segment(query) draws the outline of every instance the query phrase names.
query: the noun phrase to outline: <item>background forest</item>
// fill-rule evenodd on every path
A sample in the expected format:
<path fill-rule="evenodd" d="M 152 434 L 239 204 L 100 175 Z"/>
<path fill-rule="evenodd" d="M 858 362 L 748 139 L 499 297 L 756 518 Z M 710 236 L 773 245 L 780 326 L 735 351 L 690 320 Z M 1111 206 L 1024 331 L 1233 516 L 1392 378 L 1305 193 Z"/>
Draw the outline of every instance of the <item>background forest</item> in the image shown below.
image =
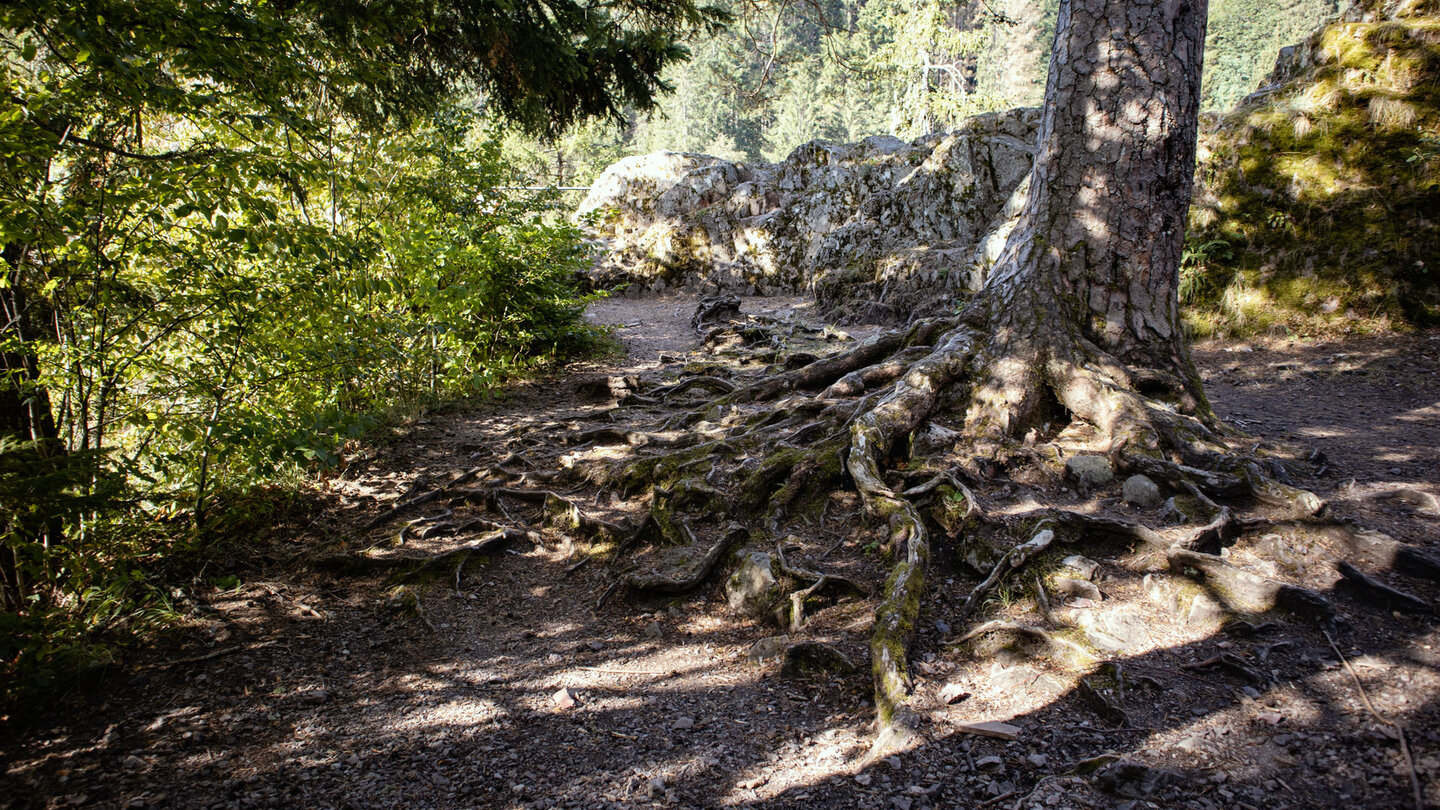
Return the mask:
<path fill-rule="evenodd" d="M 727 0 L 735 22 L 721 35 L 693 44 L 691 61 L 672 66 L 663 77 L 675 89 L 651 116 L 629 111 L 626 123 L 594 122 L 550 142 L 512 136 L 506 143 L 508 160 L 539 182 L 584 186 L 618 158 L 662 150 L 701 152 L 730 160 L 779 162 L 798 145 L 817 138 L 846 143 L 883 133 L 909 140 L 950 126 L 975 113 L 1040 104 L 1058 0 L 918 0 Z M 1204 109 L 1223 112 L 1258 87 L 1273 67 L 1278 50 L 1301 40 L 1324 20 L 1344 9 L 1336 0 L 1213 0 L 1210 5 L 1204 84 Z"/>
<path fill-rule="evenodd" d="M 591 343 L 574 278 L 590 258 L 577 230 L 549 215 L 546 197 L 493 191 L 517 179 L 500 157 L 500 126 L 533 133 L 557 132 L 578 120 L 651 105 L 658 71 L 686 54 L 677 42 L 712 26 L 724 16 L 681 0 L 632 18 L 625 2 L 602 14 L 563 0 L 543 2 L 549 25 L 486 1 L 386 3 L 382 8 L 322 0 L 280 3 L 101 0 L 0 5 L 0 535 L 0 694 L 43 684 L 48 675 L 106 661 L 111 642 L 174 616 L 164 579 L 217 539 L 241 537 L 284 505 L 298 482 L 334 469 L 355 440 L 437 402 L 490 393 L 498 382 Z"/>

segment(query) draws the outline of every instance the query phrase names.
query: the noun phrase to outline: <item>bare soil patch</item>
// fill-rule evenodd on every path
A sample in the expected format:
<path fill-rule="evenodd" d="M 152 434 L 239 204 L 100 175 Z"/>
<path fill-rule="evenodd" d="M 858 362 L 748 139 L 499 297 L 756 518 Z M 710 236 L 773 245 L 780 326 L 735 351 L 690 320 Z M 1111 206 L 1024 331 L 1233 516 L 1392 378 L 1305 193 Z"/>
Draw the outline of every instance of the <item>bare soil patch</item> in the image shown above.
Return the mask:
<path fill-rule="evenodd" d="M 586 381 L 671 378 L 691 363 L 693 296 L 599 301 L 591 319 L 616 325 L 626 356 L 518 387 L 500 402 L 421 420 L 402 438 L 317 486 L 314 513 L 257 541 L 230 591 L 197 582 L 185 595 L 191 623 L 179 642 L 151 649 L 53 707 L 4 725 L 0 807 L 793 807 L 1411 807 L 1412 768 L 1429 804 L 1440 804 L 1440 647 L 1434 614 L 1440 586 L 1370 566 L 1367 572 L 1424 600 L 1430 613 L 1386 612 L 1340 583 L 1337 540 L 1301 525 L 1242 540 L 1225 553 L 1246 571 L 1327 594 L 1342 615 L 1329 640 L 1312 622 L 1283 612 L 1239 616 L 1181 575 L 1134 572 L 1121 540 L 1067 564 L 1061 555 L 1008 581 L 965 627 L 956 614 L 979 575 L 963 558 L 937 561 L 913 651 L 924 736 L 914 748 L 875 762 L 868 757 L 873 712 L 866 657 L 875 596 L 825 591 L 794 638 L 828 643 L 860 668 L 789 679 L 755 645 L 782 632 L 772 622 L 729 611 L 720 572 L 689 593 L 641 599 L 621 588 L 596 607 L 633 558 L 584 541 L 526 497 L 438 499 L 368 528 L 387 509 L 477 467 L 504 464 L 516 493 L 546 491 L 549 464 L 625 453 L 625 443 L 583 438 L 628 418 Z M 1440 520 L 1423 496 L 1440 496 L 1440 333 L 1315 343 L 1202 344 L 1196 352 L 1216 410 L 1255 434 L 1338 513 L 1430 553 L 1440 551 Z M 790 559 L 877 589 L 886 569 L 879 530 L 858 518 L 855 493 L 839 492 L 820 514 L 791 526 Z M 533 535 L 500 540 L 428 578 L 396 579 L 389 569 L 325 567 L 365 548 L 381 561 L 456 550 L 485 532 L 465 525 L 483 517 L 531 527 Z M 1120 481 L 1083 493 L 1058 480 L 1011 480 L 983 497 L 989 509 L 1020 508 L 1040 490 L 1100 515 L 1137 512 L 1120 500 Z M 561 493 L 593 520 L 619 522 L 639 513 L 640 496 L 583 487 Z M 963 633 L 984 621 L 1044 627 L 1033 582 L 1039 576 L 1053 616 L 1050 640 L 1017 636 L 1004 624 L 961 644 Z M 750 299 L 745 312 L 806 319 L 804 299 Z M 1014 741 L 971 732 L 984 721 L 1012 725 Z M 697 525 L 702 541 L 725 527 Z"/>

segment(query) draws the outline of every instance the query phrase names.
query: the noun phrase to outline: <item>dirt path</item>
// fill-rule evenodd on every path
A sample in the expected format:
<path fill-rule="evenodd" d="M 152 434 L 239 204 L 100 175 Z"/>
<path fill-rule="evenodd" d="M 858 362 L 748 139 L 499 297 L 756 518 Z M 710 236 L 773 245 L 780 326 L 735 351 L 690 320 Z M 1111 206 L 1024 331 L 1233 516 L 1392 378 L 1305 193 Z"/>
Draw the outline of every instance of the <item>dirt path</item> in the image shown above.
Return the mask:
<path fill-rule="evenodd" d="M 1081 596 L 1055 606 L 1066 619 L 1115 640 L 1122 673 L 1080 681 L 1093 668 L 1011 649 L 951 649 L 950 617 L 972 578 L 957 562 L 942 563 L 914 650 L 925 739 L 917 748 L 875 763 L 866 759 L 872 718 L 866 648 L 873 599 L 846 596 L 815 613 L 804 636 L 832 644 L 862 671 L 789 680 L 751 652 L 777 629 L 727 611 L 718 581 L 676 599 L 637 601 L 621 594 L 595 610 L 613 575 L 601 559 L 580 566 L 573 547 L 550 536 L 492 551 L 462 579 L 397 590 L 378 575 L 338 576 L 297 564 L 319 548 L 353 549 L 392 537 L 403 520 L 366 533 L 359 526 L 421 483 L 446 481 L 517 437 L 540 444 L 564 428 L 607 422 L 609 405 L 576 392 L 575 378 L 674 373 L 693 344 L 691 297 L 602 301 L 589 313 L 595 322 L 619 324 L 627 355 L 522 387 L 499 405 L 429 418 L 375 457 L 357 463 L 315 495 L 315 512 L 257 542 L 236 589 L 196 586 L 185 604 L 193 616 L 178 645 L 154 650 L 42 716 L 4 727 L 0 806 L 543 808 L 792 806 L 915 810 L 926 807 L 1400 807 L 1410 802 L 1409 769 L 1391 730 L 1368 714 L 1349 671 L 1318 632 L 1282 615 L 1226 625 L 1175 581 L 1129 574 L 1113 556 L 1097 555 L 1100 603 Z M 1365 497 L 1393 485 L 1440 496 L 1440 334 L 1315 344 L 1204 345 L 1197 352 L 1217 410 L 1302 458 L 1315 447 L 1325 454 L 1298 466 L 1340 512 L 1434 552 L 1440 519 L 1402 503 Z M 1323 547 L 1293 545 L 1301 535 L 1278 534 L 1231 552 L 1257 569 L 1331 593 L 1345 615 L 1338 640 L 1376 708 L 1406 725 L 1412 760 L 1430 803 L 1440 803 L 1440 638 L 1433 616 L 1378 614 L 1338 590 Z M 821 519 L 803 552 L 858 581 L 875 581 L 883 570 L 867 536 Z M 991 618 L 1033 619 L 1037 607 L 1022 586 L 990 604 Z M 801 299 L 749 299 L 747 312 L 807 314 Z M 1002 721 L 1018 728 L 1014 742 L 965 732 L 965 722 Z M 620 519 L 631 504 L 585 491 L 587 510 Z M 1089 686 L 1124 706 L 1124 723 L 1108 718 Z M 1434 605 L 1440 588 L 1396 580 Z M 444 548 L 438 537 L 407 542 L 410 549 Z"/>

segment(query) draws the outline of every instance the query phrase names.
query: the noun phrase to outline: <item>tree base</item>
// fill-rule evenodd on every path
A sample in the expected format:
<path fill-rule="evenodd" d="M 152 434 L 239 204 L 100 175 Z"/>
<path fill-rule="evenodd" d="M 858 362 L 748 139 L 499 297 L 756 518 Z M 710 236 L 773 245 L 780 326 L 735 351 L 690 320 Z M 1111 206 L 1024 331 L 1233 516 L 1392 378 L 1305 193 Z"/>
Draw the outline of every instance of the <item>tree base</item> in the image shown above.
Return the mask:
<path fill-rule="evenodd" d="M 1062 342 L 1053 323 L 1024 334 L 981 300 L 956 318 L 923 320 L 849 345 L 832 332 L 741 316 L 707 301 L 695 319 L 703 347 L 677 381 L 628 380 L 604 426 L 572 425 L 561 451 L 498 459 L 425 500 L 480 505 L 549 544 L 574 543 L 585 561 L 609 562 L 614 574 L 596 609 L 617 604 L 611 597 L 662 598 L 713 583 L 729 553 L 742 548 L 776 551 L 774 615 L 786 631 L 804 634 L 812 605 L 867 590 L 865 584 L 830 567 L 823 558 L 848 543 L 856 551 L 868 536 L 886 561 L 869 640 L 878 755 L 914 744 L 919 731 L 909 656 L 928 599 L 960 601 L 949 615 L 958 637 L 1015 587 L 1034 587 L 1047 623 L 1059 624 L 1031 567 L 1052 571 L 1058 559 L 1090 544 L 1127 546 L 1127 565 L 1138 572 L 1173 572 L 1217 597 L 1220 611 L 1241 614 L 1286 610 L 1328 627 L 1336 615 L 1322 594 L 1240 571 L 1216 554 L 1283 520 L 1323 524 L 1321 500 L 1277 479 L 1284 469 L 1247 438 L 1220 425 L 1185 381 L 1194 375 L 1185 368 L 1131 370 L 1075 331 Z M 1141 475 L 1172 493 L 1167 510 L 1151 509 L 1142 521 L 1089 499 L 1116 470 Z M 572 495 L 558 494 L 573 486 L 598 487 L 597 504 L 618 497 L 644 507 L 629 521 L 601 520 Z M 928 573 L 937 562 L 969 570 L 978 582 L 966 593 L 935 592 Z M 838 538 L 806 564 L 786 555 L 790 534 Z M 1086 652 L 1036 626 L 1069 661 L 1103 661 L 1104 650 Z M 1353 577 L 1379 604 L 1410 604 Z"/>

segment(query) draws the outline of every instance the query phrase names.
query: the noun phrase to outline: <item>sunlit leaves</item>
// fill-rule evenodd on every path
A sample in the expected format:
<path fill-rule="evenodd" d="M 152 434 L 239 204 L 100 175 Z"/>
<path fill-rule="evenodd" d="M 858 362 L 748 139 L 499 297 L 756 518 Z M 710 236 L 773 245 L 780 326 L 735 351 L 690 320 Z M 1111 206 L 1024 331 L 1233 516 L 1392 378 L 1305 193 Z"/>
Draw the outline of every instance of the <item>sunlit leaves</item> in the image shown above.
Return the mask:
<path fill-rule="evenodd" d="M 218 484 L 244 486 L 285 471 L 335 463 L 341 446 L 390 416 L 441 398 L 470 395 L 584 338 L 571 278 L 585 258 L 571 227 L 543 224 L 548 201 L 510 198 L 493 190 L 502 176 L 498 147 L 477 129 L 473 112 L 426 99 L 405 122 L 351 116 L 346 95 L 369 68 L 310 29 L 302 14 L 284 15 L 267 3 L 200 4 L 160 0 L 151 3 L 105 2 L 82 9 L 55 2 L 0 9 L 5 97 L 0 99 L 0 237 L 8 261 L 0 285 L 24 317 L 7 325 L 0 347 L 36 369 L 24 392 L 47 393 L 61 443 L 71 450 L 104 449 L 107 469 L 123 470 L 152 503 L 185 503 L 198 510 Z"/>

